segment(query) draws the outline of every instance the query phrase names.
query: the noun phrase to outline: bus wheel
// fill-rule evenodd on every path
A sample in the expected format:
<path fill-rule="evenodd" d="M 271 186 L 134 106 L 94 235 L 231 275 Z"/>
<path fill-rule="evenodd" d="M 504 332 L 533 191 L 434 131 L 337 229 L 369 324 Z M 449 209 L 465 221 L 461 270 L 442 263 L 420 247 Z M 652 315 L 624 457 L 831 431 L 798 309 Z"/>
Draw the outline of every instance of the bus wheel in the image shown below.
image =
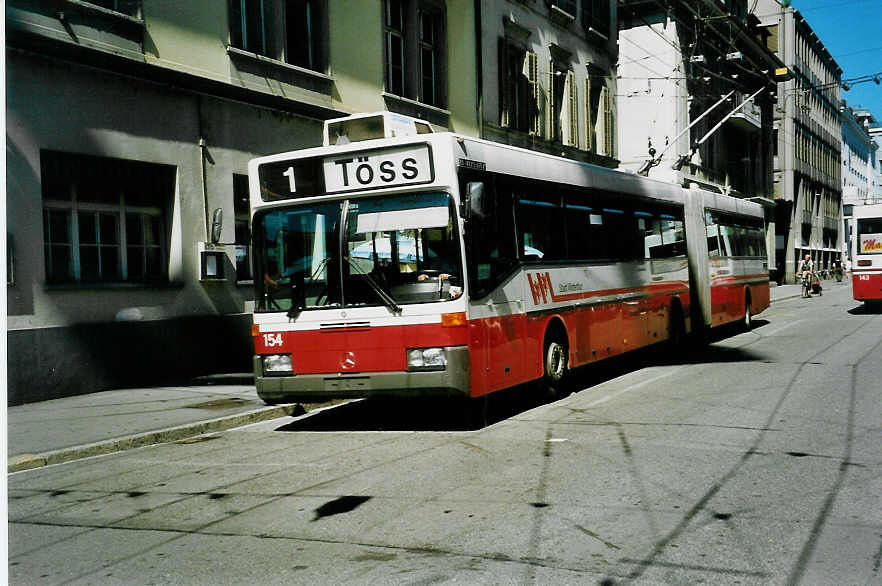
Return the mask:
<path fill-rule="evenodd" d="M 743 329 L 746 331 L 750 331 L 752 328 L 752 320 L 751 301 L 748 295 L 745 300 L 745 311 L 743 319 Z"/>
<path fill-rule="evenodd" d="M 567 369 L 568 351 L 565 343 L 556 338 L 551 338 L 545 343 L 544 360 L 544 372 L 543 385 L 550 396 L 555 397 L 562 395 L 563 390 L 566 378 Z"/>
<path fill-rule="evenodd" d="M 670 315 L 668 335 L 668 346 L 675 352 L 685 339 L 685 323 L 682 315 L 682 311 L 679 305 L 673 304 L 670 310 Z"/>

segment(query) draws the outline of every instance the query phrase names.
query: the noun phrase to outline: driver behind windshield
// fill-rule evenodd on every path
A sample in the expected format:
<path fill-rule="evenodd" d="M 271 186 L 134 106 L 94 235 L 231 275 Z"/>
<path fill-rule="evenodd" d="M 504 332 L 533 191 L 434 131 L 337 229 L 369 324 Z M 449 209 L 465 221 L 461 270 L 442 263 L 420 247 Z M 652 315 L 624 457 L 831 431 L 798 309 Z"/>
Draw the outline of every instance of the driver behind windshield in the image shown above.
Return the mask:
<path fill-rule="evenodd" d="M 449 239 L 435 240 L 430 239 L 426 243 L 426 252 L 422 264 L 420 273 L 417 278 L 421 281 L 431 277 L 437 277 L 442 280 L 451 280 L 456 281 L 458 272 L 458 259 L 456 256 L 456 249 Z"/>
<path fill-rule="evenodd" d="M 418 281 L 437 278 L 440 283 L 449 282 L 449 298 L 454 299 L 459 297 L 462 292 L 460 280 L 460 266 L 457 248 L 450 237 L 450 233 L 432 230 L 428 231 L 425 247 L 425 254 L 417 277 Z M 432 236 L 441 236 L 433 240 Z"/>

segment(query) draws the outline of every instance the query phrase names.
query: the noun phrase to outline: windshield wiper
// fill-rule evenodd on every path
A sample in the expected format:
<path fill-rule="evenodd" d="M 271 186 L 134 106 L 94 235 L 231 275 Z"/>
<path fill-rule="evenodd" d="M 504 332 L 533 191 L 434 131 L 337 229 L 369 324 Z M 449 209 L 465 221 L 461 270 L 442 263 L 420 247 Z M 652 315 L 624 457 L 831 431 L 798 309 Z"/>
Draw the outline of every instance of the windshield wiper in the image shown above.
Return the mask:
<path fill-rule="evenodd" d="M 371 276 L 362 270 L 354 260 L 349 256 L 345 256 L 346 259 L 350 267 L 356 270 L 359 274 L 364 276 L 366 281 L 374 292 L 376 292 L 387 307 L 397 314 L 401 314 L 401 308 L 395 301 L 381 286 L 377 284 Z"/>
<path fill-rule="evenodd" d="M 303 284 L 295 300 L 293 294 L 293 288 L 297 286 L 292 282 L 292 305 L 287 314 L 288 319 L 296 319 L 305 308 L 306 294 L 308 287 L 321 272 L 330 261 L 332 257 L 328 256 L 320 262 L 315 270 Z"/>

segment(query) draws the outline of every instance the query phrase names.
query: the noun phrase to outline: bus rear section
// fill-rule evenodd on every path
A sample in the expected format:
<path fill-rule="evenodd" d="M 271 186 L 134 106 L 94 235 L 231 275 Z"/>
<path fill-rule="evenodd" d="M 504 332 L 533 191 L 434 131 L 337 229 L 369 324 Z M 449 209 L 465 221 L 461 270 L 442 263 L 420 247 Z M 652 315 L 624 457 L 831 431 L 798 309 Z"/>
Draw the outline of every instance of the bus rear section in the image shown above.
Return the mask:
<path fill-rule="evenodd" d="M 694 301 L 693 314 L 696 327 L 712 328 L 740 321 L 747 328 L 751 328 L 752 318 L 770 306 L 768 260 L 765 237 L 764 209 L 758 204 L 694 188 L 687 191 L 689 200 L 687 222 Z"/>
<path fill-rule="evenodd" d="M 853 299 L 870 304 L 882 303 L 882 204 L 854 206 L 855 223 L 856 223 L 853 239 L 854 261 L 852 268 Z"/>

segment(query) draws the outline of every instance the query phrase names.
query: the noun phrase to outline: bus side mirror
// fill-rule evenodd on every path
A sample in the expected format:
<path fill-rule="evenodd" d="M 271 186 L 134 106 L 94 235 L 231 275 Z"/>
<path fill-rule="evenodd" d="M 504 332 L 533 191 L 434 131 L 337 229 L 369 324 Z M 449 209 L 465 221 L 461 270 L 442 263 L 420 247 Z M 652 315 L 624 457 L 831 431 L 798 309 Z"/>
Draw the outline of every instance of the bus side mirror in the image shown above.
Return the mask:
<path fill-rule="evenodd" d="M 466 186 L 465 202 L 463 208 L 463 214 L 467 220 L 472 217 L 481 218 L 486 217 L 486 203 L 484 195 L 484 182 L 469 182 Z"/>
<path fill-rule="evenodd" d="M 217 245 L 220 241 L 223 223 L 223 210 L 220 208 L 216 208 L 213 212 L 210 233 L 210 241 L 212 245 Z"/>

